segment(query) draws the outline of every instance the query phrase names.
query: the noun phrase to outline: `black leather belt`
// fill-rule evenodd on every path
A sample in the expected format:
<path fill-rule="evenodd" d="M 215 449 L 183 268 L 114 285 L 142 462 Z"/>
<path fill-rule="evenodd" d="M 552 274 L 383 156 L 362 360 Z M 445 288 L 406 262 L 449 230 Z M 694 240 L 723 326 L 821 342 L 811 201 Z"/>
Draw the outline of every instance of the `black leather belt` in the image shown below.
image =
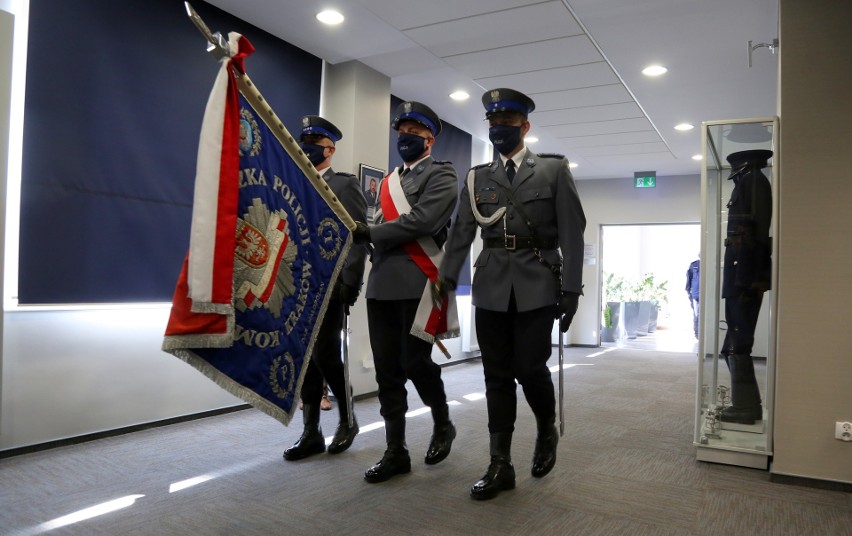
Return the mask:
<path fill-rule="evenodd" d="M 511 235 L 502 237 L 486 238 L 483 241 L 484 248 L 494 248 L 510 250 L 525 249 L 557 249 L 557 242 L 555 238 L 547 238 Z"/>

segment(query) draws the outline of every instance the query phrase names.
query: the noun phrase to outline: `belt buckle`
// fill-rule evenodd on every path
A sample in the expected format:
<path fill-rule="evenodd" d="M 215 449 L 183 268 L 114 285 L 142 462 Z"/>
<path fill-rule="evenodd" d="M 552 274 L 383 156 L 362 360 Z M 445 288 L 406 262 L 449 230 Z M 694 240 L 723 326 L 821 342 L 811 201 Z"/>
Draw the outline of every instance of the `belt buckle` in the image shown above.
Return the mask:
<path fill-rule="evenodd" d="M 506 250 L 513 251 L 517 249 L 516 242 L 516 235 L 504 235 L 504 247 Z"/>

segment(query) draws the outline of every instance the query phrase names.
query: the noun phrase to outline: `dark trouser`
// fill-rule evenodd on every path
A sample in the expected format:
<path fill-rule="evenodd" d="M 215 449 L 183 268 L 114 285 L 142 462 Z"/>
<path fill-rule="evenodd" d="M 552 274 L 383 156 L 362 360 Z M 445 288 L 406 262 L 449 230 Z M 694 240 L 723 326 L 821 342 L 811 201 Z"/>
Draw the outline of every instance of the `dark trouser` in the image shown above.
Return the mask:
<path fill-rule="evenodd" d="M 518 313 L 513 293 L 506 313 L 476 308 L 476 329 L 483 362 L 490 433 L 513 432 L 517 411 L 516 380 L 521 384 L 526 398 L 537 420 L 551 422 L 555 417 L 555 397 L 551 374 L 546 363 L 552 353 L 550 337 L 554 323 L 555 305 Z"/>
<path fill-rule="evenodd" d="M 728 328 L 723 346 L 722 352 L 725 356 L 731 376 L 732 400 L 732 407 L 758 408 L 761 404 L 758 385 L 754 370 L 753 360 L 751 354 L 754 342 L 754 334 L 762 303 L 763 292 L 744 293 L 737 296 L 725 298 L 725 312 Z"/>
<path fill-rule="evenodd" d="M 376 371 L 381 414 L 386 421 L 401 420 L 408 411 L 406 381 L 411 380 L 424 404 L 433 409 L 433 416 L 437 410 L 446 413 L 446 396 L 440 367 L 431 360 L 432 344 L 409 334 L 414 320 L 419 300 L 385 300 L 367 299 L 367 308 L 370 339 Z"/>
<path fill-rule="evenodd" d="M 726 355 L 751 355 L 754 342 L 754 334 L 762 304 L 763 292 L 749 293 L 744 293 L 734 296 L 725 298 L 725 315 L 728 329 L 723 345 L 722 353 Z"/>
<path fill-rule="evenodd" d="M 318 333 L 313 355 L 302 384 L 301 399 L 306 404 L 320 404 L 323 393 L 323 377 L 337 399 L 339 406 L 344 407 L 347 394 L 345 382 L 344 371 L 341 355 L 341 332 L 343 324 L 343 306 L 339 300 L 330 300 L 324 317 Z"/>

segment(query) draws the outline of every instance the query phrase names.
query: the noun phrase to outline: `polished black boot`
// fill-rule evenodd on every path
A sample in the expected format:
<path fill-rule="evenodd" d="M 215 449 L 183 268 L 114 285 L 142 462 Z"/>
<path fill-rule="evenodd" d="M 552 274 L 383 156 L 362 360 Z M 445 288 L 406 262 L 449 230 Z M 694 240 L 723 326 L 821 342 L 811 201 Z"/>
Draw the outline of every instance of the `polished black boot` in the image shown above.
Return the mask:
<path fill-rule="evenodd" d="M 539 478 L 548 474 L 555 466 L 558 440 L 558 433 L 554 423 L 554 417 L 543 419 L 537 418 L 537 425 L 538 431 L 532 464 L 531 473 L 533 477 Z"/>
<path fill-rule="evenodd" d="M 510 458 L 512 432 L 490 433 L 490 454 L 491 460 L 485 475 L 473 485 L 470 491 L 471 498 L 475 500 L 487 500 L 496 497 L 501 491 L 515 489 L 515 472 Z"/>
<path fill-rule="evenodd" d="M 425 457 L 425 463 L 431 465 L 436 464 L 444 460 L 450 454 L 452 443 L 456 436 L 456 430 L 453 424 L 449 419 L 449 412 L 448 408 L 445 404 L 443 407 L 432 411 L 434 422 L 433 433 Z"/>
<path fill-rule="evenodd" d="M 380 461 L 365 472 L 365 480 L 370 483 L 377 483 L 386 481 L 396 475 L 409 473 L 411 467 L 409 454 L 405 442 L 405 420 L 403 418 L 385 422 L 387 443 L 388 447 Z"/>
<path fill-rule="evenodd" d="M 762 420 L 762 407 L 759 390 L 755 374 L 753 360 L 750 355 L 744 355 L 734 354 L 727 357 L 729 369 L 731 374 L 731 394 L 732 406 L 723 409 L 720 415 L 720 421 L 725 422 L 750 425 Z"/>
<path fill-rule="evenodd" d="M 353 415 L 353 423 L 351 427 L 348 424 L 348 416 L 345 418 L 342 416 L 332 441 L 328 447 L 328 454 L 338 454 L 348 449 L 352 444 L 359 431 L 357 421 Z M 338 405 L 342 406 L 345 405 L 341 403 Z"/>
<path fill-rule="evenodd" d="M 303 410 L 304 430 L 298 441 L 291 447 L 285 450 L 283 456 L 285 460 L 292 461 L 299 460 L 317 454 L 325 452 L 325 441 L 319 426 L 320 415 L 319 417 L 320 408 L 318 404 L 312 404 L 304 403 Z"/>

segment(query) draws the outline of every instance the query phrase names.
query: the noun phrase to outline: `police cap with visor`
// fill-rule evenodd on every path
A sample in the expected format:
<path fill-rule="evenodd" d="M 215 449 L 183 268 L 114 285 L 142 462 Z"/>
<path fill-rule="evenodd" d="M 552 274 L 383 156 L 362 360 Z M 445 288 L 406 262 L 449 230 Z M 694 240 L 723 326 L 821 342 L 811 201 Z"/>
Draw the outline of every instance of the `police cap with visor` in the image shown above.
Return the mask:
<path fill-rule="evenodd" d="M 493 114 L 503 112 L 512 112 L 519 113 L 526 118 L 535 108 L 535 103 L 530 97 L 518 91 L 507 88 L 497 88 L 485 92 L 482 96 L 482 102 L 486 112 L 486 117 L 489 118 Z"/>
<path fill-rule="evenodd" d="M 311 115 L 307 115 L 302 118 L 302 130 L 299 140 L 303 141 L 306 136 L 311 135 L 318 135 L 328 138 L 335 143 L 340 140 L 343 136 L 340 130 L 333 124 L 329 121 L 319 116 Z"/>
<path fill-rule="evenodd" d="M 391 122 L 391 126 L 394 130 L 398 130 L 401 123 L 405 121 L 414 121 L 422 125 L 430 130 L 434 136 L 438 136 L 442 129 L 441 121 L 436 113 L 430 108 L 424 104 L 414 101 L 407 101 L 400 104 L 397 108 L 394 117 Z"/>
<path fill-rule="evenodd" d="M 773 152 L 771 150 L 761 149 L 756 149 L 754 150 L 749 150 L 741 151 L 729 154 L 726 158 L 730 165 L 732 170 L 743 166 L 749 164 L 759 165 L 761 168 L 766 167 L 769 159 L 773 156 Z"/>

